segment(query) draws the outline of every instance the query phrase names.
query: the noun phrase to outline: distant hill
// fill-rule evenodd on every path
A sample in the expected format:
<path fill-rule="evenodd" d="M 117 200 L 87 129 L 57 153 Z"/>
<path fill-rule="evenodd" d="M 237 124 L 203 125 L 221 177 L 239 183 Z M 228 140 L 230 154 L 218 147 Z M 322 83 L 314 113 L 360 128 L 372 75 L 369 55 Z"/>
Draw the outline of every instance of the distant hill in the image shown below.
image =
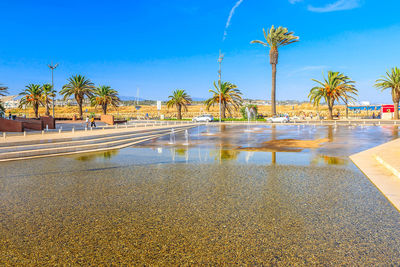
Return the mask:
<path fill-rule="evenodd" d="M 120 99 L 123 101 L 135 101 L 137 100 L 136 98 L 135 96 L 120 96 Z M 196 102 L 202 102 L 208 99 L 205 98 L 195 97 L 194 97 L 191 99 Z M 140 101 L 157 101 L 152 99 L 147 99 L 139 98 L 138 100 Z M 163 101 L 164 102 L 168 100 L 160 100 Z M 157 99 L 159 100 L 161 99 Z"/>
<path fill-rule="evenodd" d="M 136 97 L 132 96 L 120 96 L 120 99 L 123 101 L 136 101 L 136 100 L 141 101 L 145 101 L 148 99 L 139 98 L 137 99 Z"/>
<path fill-rule="evenodd" d="M 202 102 L 208 100 L 206 98 L 194 97 L 192 97 L 192 100 L 198 102 Z"/>

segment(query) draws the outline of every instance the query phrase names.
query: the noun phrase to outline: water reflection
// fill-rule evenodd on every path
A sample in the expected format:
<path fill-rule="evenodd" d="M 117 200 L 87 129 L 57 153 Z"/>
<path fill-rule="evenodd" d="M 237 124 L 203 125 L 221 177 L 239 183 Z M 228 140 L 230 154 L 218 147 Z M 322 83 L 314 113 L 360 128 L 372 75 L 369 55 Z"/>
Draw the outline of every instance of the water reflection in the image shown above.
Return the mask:
<path fill-rule="evenodd" d="M 327 137 L 329 141 L 329 142 L 333 142 L 334 138 L 333 139 L 334 134 L 333 132 L 334 126 L 330 125 L 327 127 L 328 134 L 327 132 Z"/>
<path fill-rule="evenodd" d="M 175 154 L 178 156 L 186 156 L 186 154 L 188 150 L 187 148 L 176 148 L 175 150 Z"/>
<path fill-rule="evenodd" d="M 226 161 L 237 160 L 240 153 L 240 151 L 233 149 L 219 148 L 221 149 L 212 151 L 212 153 L 214 156 L 215 161 L 221 162 L 222 161 Z"/>
<path fill-rule="evenodd" d="M 393 140 L 398 138 L 399 136 L 399 125 L 398 127 L 397 125 L 393 127 L 393 133 L 392 131 L 393 139 Z"/>
<path fill-rule="evenodd" d="M 98 159 L 110 159 L 115 156 L 119 154 L 119 150 L 112 150 L 108 151 L 92 153 L 83 154 L 77 157 L 75 157 L 76 160 L 81 161 L 92 161 Z"/>
<path fill-rule="evenodd" d="M 317 155 L 312 161 L 313 164 L 317 164 L 322 163 L 328 165 L 348 165 L 350 161 L 348 159 L 340 157 L 329 156 L 325 155 Z"/>
<path fill-rule="evenodd" d="M 315 164 L 330 165 L 350 165 L 347 156 L 373 147 L 398 137 L 399 126 L 367 126 L 361 125 L 357 126 L 321 125 L 252 125 L 247 131 L 247 125 L 209 125 L 199 126 L 188 131 L 190 138 L 190 146 L 182 146 L 185 141 L 186 136 L 182 133 L 176 134 L 176 141 L 174 145 L 169 144 L 170 135 L 134 147 L 129 154 L 141 154 L 151 148 L 156 155 L 148 155 L 145 163 L 162 162 L 183 162 L 183 158 L 187 162 L 212 162 L 235 161 L 243 163 L 258 163 L 266 165 L 289 164 L 311 165 Z M 140 152 L 136 152 L 138 147 L 143 148 Z"/>
<path fill-rule="evenodd" d="M 271 140 L 275 141 L 276 139 L 276 126 L 274 125 L 272 125 L 271 138 Z M 272 165 L 275 165 L 276 163 L 276 152 L 271 152 L 271 161 Z"/>
<path fill-rule="evenodd" d="M 271 152 L 272 156 L 272 158 L 271 162 L 274 166 L 276 163 L 276 152 Z"/>

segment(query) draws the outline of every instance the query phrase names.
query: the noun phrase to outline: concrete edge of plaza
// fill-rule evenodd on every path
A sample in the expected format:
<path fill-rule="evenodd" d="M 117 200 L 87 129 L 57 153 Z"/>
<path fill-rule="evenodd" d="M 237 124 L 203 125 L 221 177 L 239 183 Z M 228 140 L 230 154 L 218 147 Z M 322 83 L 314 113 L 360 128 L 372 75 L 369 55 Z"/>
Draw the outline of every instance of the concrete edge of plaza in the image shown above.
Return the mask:
<path fill-rule="evenodd" d="M 386 143 L 350 156 L 350 158 L 354 163 L 370 180 L 392 204 L 396 209 L 400 211 L 400 138 Z"/>
<path fill-rule="evenodd" d="M 17 136 L 10 138 L 5 144 L 8 146 L 0 147 L 0 150 L 6 149 L 1 154 L 0 162 L 22 160 L 47 157 L 89 153 L 120 149 L 126 147 L 144 142 L 170 134 L 169 129 L 174 128 L 176 133 L 180 132 L 199 125 L 200 124 L 186 123 L 188 124 L 166 125 L 161 125 L 149 127 L 117 128 L 94 131 L 83 131 L 72 133 L 71 132 L 58 134 L 56 133 L 44 135 L 38 134 L 34 134 L 26 136 Z M 118 140 L 109 140 L 118 136 L 118 134 L 142 134 L 142 136 L 133 138 L 129 137 Z M 86 140 L 92 142 L 89 144 L 84 144 L 74 145 L 74 141 L 79 143 Z M 31 146 L 40 146 L 37 148 L 29 150 L 24 148 Z M 51 148 L 50 146 L 57 143 L 62 145 L 61 147 L 55 146 Z M 55 139 L 55 143 L 50 142 Z M 20 148 L 15 150 L 16 146 Z M 161 133 L 156 131 L 162 131 Z M 109 138 L 105 137 L 109 135 Z"/>

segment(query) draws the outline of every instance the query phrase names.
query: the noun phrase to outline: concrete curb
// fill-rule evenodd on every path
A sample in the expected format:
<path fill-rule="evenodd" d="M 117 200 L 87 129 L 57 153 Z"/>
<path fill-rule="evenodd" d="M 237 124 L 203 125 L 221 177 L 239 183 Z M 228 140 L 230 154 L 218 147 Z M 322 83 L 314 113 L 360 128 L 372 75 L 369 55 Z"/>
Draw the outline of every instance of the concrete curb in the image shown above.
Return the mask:
<path fill-rule="evenodd" d="M 350 156 L 350 158 L 353 162 L 369 179 L 393 205 L 397 209 L 400 211 L 400 172 L 396 167 L 389 163 L 380 155 L 381 153 L 390 154 L 400 150 L 400 139 L 398 139 L 373 148 Z"/>

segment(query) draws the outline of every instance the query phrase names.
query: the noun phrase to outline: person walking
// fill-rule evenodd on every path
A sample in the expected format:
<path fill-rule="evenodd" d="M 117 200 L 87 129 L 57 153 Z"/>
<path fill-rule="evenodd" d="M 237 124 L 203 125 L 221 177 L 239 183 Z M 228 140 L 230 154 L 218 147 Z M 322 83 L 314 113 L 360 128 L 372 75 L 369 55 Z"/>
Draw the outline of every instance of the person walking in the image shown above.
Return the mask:
<path fill-rule="evenodd" d="M 91 127 L 96 127 L 95 120 L 94 116 L 92 116 L 91 121 Z"/>
<path fill-rule="evenodd" d="M 89 126 L 89 118 L 90 117 L 86 116 L 86 128 L 90 127 Z"/>

